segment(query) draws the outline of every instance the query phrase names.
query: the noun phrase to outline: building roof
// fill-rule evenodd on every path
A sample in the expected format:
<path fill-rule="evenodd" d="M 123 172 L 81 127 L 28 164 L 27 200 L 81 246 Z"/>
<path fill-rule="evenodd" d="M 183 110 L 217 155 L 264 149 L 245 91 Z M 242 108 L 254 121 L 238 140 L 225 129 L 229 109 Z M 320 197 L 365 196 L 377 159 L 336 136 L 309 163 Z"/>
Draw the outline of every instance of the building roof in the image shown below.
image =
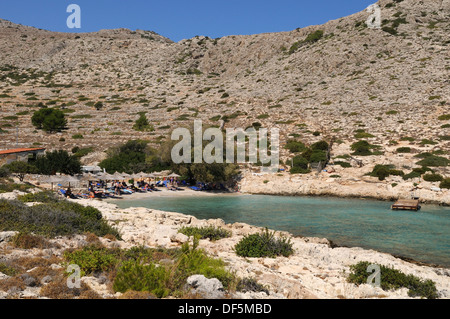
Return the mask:
<path fill-rule="evenodd" d="M 18 153 L 31 152 L 39 151 L 43 151 L 46 149 L 44 148 L 19 148 L 17 149 L 1 150 L 0 153 L 0 155 L 14 154 Z"/>

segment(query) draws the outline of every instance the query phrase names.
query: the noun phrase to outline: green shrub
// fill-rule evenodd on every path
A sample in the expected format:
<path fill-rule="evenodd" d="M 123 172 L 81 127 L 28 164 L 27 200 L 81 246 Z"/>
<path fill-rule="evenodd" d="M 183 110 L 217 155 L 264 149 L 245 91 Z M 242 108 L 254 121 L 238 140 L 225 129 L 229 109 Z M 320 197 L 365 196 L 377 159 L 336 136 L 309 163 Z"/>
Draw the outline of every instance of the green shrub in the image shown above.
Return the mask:
<path fill-rule="evenodd" d="M 10 182 L 4 180 L 0 180 L 0 193 L 4 193 L 11 192 L 15 190 L 17 190 L 21 192 L 27 192 L 27 191 L 34 186 L 27 184 L 18 184 Z"/>
<path fill-rule="evenodd" d="M 371 138 L 375 136 L 371 134 L 363 131 L 364 132 L 358 132 L 355 134 L 355 138 L 359 139 L 366 138 Z"/>
<path fill-rule="evenodd" d="M 372 151 L 371 150 L 373 147 L 373 145 L 369 144 L 367 141 L 363 140 L 363 141 L 356 142 L 351 145 L 351 149 L 355 152 L 351 153 L 354 155 L 364 156 L 373 155 Z"/>
<path fill-rule="evenodd" d="M 117 265 L 119 261 L 116 255 L 106 248 L 94 246 L 84 246 L 81 250 L 69 251 L 64 251 L 64 259 L 70 264 L 75 264 L 79 266 L 81 272 L 81 276 L 89 275 L 98 272 L 103 272 L 108 271 L 112 269 Z"/>
<path fill-rule="evenodd" d="M 327 153 L 324 151 L 318 150 L 314 150 L 311 154 L 310 159 L 310 163 L 317 163 L 322 162 L 322 163 L 327 161 Z"/>
<path fill-rule="evenodd" d="M 129 290 L 134 291 L 144 291 L 152 293 L 159 298 L 163 298 L 169 295 L 170 291 L 167 287 L 169 282 L 170 274 L 165 267 L 157 267 L 155 264 L 151 263 L 143 265 L 135 261 L 128 261 L 123 263 L 119 269 L 114 281 L 113 286 L 114 291 L 123 293 Z"/>
<path fill-rule="evenodd" d="M 236 290 L 240 292 L 265 292 L 268 296 L 269 294 L 269 290 L 265 287 L 259 283 L 258 283 L 256 279 L 252 278 L 242 278 L 244 279 L 240 279 L 236 287 Z"/>
<path fill-rule="evenodd" d="M 438 182 L 443 181 L 444 177 L 439 174 L 425 174 L 423 177 L 423 178 L 425 181 L 434 182 Z"/>
<path fill-rule="evenodd" d="M 234 247 L 235 251 L 238 256 L 247 257 L 268 257 L 273 258 L 277 256 L 283 256 L 287 257 L 294 253 L 290 239 L 284 238 L 275 238 L 275 233 L 266 229 L 264 232 L 256 234 L 247 235 Z"/>
<path fill-rule="evenodd" d="M 390 167 L 385 165 L 377 164 L 374 168 L 372 172 L 371 171 L 370 176 L 379 177 L 377 178 L 381 181 L 383 180 L 390 175 Z"/>
<path fill-rule="evenodd" d="M 446 114 L 439 116 L 438 119 L 443 121 L 450 120 L 450 114 Z"/>
<path fill-rule="evenodd" d="M 56 236 L 64 236 L 78 234 L 83 234 L 90 231 L 98 236 L 112 235 L 120 240 L 120 235 L 118 231 L 109 225 L 101 216 L 101 212 L 92 207 L 86 207 L 79 204 L 62 200 L 55 202 L 49 202 L 36 205 L 30 207 L 19 201 L 0 200 L 0 231 L 17 231 L 36 234 L 52 238 Z"/>
<path fill-rule="evenodd" d="M 381 288 L 386 291 L 394 289 L 405 288 L 409 289 L 408 294 L 411 297 L 421 297 L 431 299 L 435 299 L 439 298 L 437 290 L 434 282 L 430 280 L 424 280 L 412 275 L 406 275 L 400 271 L 392 268 L 381 265 L 377 265 L 380 267 L 380 271 L 381 281 L 380 279 Z M 371 263 L 363 261 L 349 267 L 351 272 L 347 278 L 348 282 L 353 283 L 357 285 L 366 284 L 370 274 L 367 270 Z"/>
<path fill-rule="evenodd" d="M 63 174 L 72 175 L 81 173 L 81 163 L 78 157 L 71 155 L 65 150 L 55 150 L 51 152 L 48 152 L 44 155 L 38 157 L 34 163 L 34 165 L 37 169 L 37 173 L 47 175 L 52 175 L 58 172 Z"/>
<path fill-rule="evenodd" d="M 181 257 L 177 261 L 177 266 L 174 272 L 174 286 L 178 288 L 181 287 L 189 276 L 197 274 L 203 275 L 207 278 L 216 278 L 222 283 L 225 288 L 229 288 L 235 279 L 233 274 L 226 270 L 224 262 L 220 259 L 216 259 L 208 256 L 203 249 L 198 249 L 198 239 L 194 239 L 193 247 L 191 248 L 188 243 L 183 244 Z"/>
<path fill-rule="evenodd" d="M 433 155 L 431 155 L 424 158 L 424 159 L 416 163 L 417 165 L 433 167 L 443 167 L 448 166 L 450 162 L 447 158 Z"/>
<path fill-rule="evenodd" d="M 327 151 L 329 147 L 329 144 L 325 141 L 320 141 L 311 145 L 311 149 L 314 151 Z"/>
<path fill-rule="evenodd" d="M 396 149 L 397 153 L 409 153 L 411 152 L 411 148 L 409 147 L 401 147 Z"/>
<path fill-rule="evenodd" d="M 296 153 L 305 151 L 307 147 L 306 146 L 304 143 L 294 140 L 290 140 L 288 141 L 287 142 L 285 148 L 289 150 L 292 153 Z"/>
<path fill-rule="evenodd" d="M 227 230 L 223 229 L 219 227 L 209 226 L 205 227 L 182 227 L 178 232 L 190 237 L 191 236 L 196 237 L 194 236 L 198 236 L 200 239 L 204 239 L 208 238 L 213 241 L 218 240 L 224 238 L 231 237 L 231 232 Z"/>
<path fill-rule="evenodd" d="M 304 41 L 307 43 L 313 43 L 318 41 L 323 37 L 324 31 L 322 30 L 316 30 L 316 31 L 308 35 Z"/>
<path fill-rule="evenodd" d="M 0 178 L 10 177 L 8 176 L 10 176 L 10 172 L 8 168 L 5 166 L 1 166 L 0 169 Z"/>
<path fill-rule="evenodd" d="M 58 199 L 54 193 L 50 191 L 41 191 L 43 192 L 30 193 L 23 195 L 18 196 L 17 199 L 22 202 L 36 202 L 47 203 L 54 202 L 58 201 Z"/>
<path fill-rule="evenodd" d="M 390 169 L 389 172 L 390 175 L 397 176 L 403 176 L 405 175 L 403 171 L 402 170 Z"/>
<path fill-rule="evenodd" d="M 22 182 L 27 174 L 37 173 L 35 172 L 37 171 L 36 167 L 26 162 L 20 161 L 14 161 L 9 164 L 3 166 L 4 168 L 18 177 L 21 182 Z"/>
<path fill-rule="evenodd" d="M 352 167 L 350 163 L 348 162 L 339 161 L 335 161 L 334 164 L 336 165 L 340 165 L 342 167 L 347 168 Z"/>
<path fill-rule="evenodd" d="M 31 119 L 32 123 L 37 129 L 41 129 L 47 132 L 55 132 L 60 131 L 65 128 L 67 124 L 67 120 L 65 118 L 65 114 L 61 111 L 57 109 L 49 108 L 42 108 L 34 113 Z"/>
<path fill-rule="evenodd" d="M 78 133 L 79 134 L 76 134 L 72 135 L 72 138 L 75 139 L 82 139 L 85 137 L 83 135 Z"/>
<path fill-rule="evenodd" d="M 446 189 L 450 189 L 450 178 L 446 178 L 442 180 L 439 186 L 441 188 Z"/>
<path fill-rule="evenodd" d="M 428 139 L 421 139 L 423 140 L 419 143 L 422 145 L 434 145 L 438 144 L 438 143 Z"/>
<path fill-rule="evenodd" d="M 140 114 L 140 117 L 138 118 L 133 126 L 133 129 L 137 131 L 145 132 L 145 131 L 149 132 L 153 132 L 154 130 L 154 126 L 149 123 L 145 114 Z"/>
<path fill-rule="evenodd" d="M 2 273 L 8 276 L 12 277 L 18 274 L 19 272 L 19 270 L 14 267 L 8 265 L 0 262 L 0 273 Z"/>

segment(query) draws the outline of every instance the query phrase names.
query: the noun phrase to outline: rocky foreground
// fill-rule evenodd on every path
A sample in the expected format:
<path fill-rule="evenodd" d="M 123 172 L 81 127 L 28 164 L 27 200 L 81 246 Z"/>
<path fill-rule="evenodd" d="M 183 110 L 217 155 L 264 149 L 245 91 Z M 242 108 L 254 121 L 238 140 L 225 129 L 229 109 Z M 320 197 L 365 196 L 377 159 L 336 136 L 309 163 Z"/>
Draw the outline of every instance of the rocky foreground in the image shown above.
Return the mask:
<path fill-rule="evenodd" d="M 254 278 L 260 283 L 268 287 L 269 293 L 261 292 L 234 293 L 231 297 L 245 299 L 294 299 L 317 298 L 323 299 L 346 298 L 384 298 L 399 299 L 408 298 L 407 289 L 402 289 L 395 291 L 387 291 L 368 285 L 357 286 L 346 281 L 346 276 L 349 272 L 349 266 L 363 260 L 395 268 L 406 274 L 411 274 L 423 279 L 429 279 L 435 282 L 440 298 L 450 298 L 450 269 L 438 268 L 411 263 L 380 252 L 358 248 L 333 247 L 327 239 L 294 237 L 286 233 L 282 233 L 291 238 L 295 253 L 289 257 L 265 258 L 243 258 L 236 255 L 233 248 L 243 236 L 262 231 L 261 228 L 241 223 L 226 224 L 221 220 L 200 220 L 192 216 L 143 208 L 119 209 L 115 204 L 94 200 L 77 200 L 78 203 L 98 208 L 106 219 L 120 230 L 123 241 L 100 238 L 101 242 L 107 247 L 129 248 L 134 246 L 143 245 L 151 247 L 178 247 L 190 239 L 177 231 L 184 226 L 218 226 L 232 231 L 232 236 L 218 241 L 201 240 L 199 246 L 212 256 L 223 260 L 227 263 L 230 270 L 235 271 L 237 276 Z M 87 244 L 87 237 L 79 235 L 69 238 L 59 238 L 51 240 L 59 244 L 59 248 L 26 250 L 9 247 L 7 241 L 15 232 L 2 232 L 0 236 L 1 261 L 21 257 L 43 257 L 49 260 L 62 255 L 63 250 L 70 248 L 78 248 Z M 30 282 L 29 286 L 21 288 L 13 287 L 6 291 L 0 291 L 0 298 L 40 298 L 40 288 L 28 276 L 23 282 Z M 120 298 L 121 294 L 112 292 L 105 277 L 82 277 L 82 282 L 86 284 L 101 298 Z M 219 286 L 217 291 L 208 293 L 215 298 L 225 297 Z M 48 267 L 56 269 L 63 267 L 56 263 Z M 0 281 L 8 276 L 0 273 Z M 53 279 L 49 276 L 45 278 L 50 282 Z M 39 286 L 45 287 L 46 282 Z"/>

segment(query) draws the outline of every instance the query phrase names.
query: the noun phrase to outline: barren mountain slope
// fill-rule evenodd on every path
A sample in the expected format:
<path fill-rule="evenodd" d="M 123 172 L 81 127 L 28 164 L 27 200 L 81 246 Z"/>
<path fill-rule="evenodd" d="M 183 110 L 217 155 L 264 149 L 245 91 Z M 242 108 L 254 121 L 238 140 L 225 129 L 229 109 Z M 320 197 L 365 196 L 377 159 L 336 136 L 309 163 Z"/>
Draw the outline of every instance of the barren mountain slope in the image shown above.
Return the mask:
<path fill-rule="evenodd" d="M 219 38 L 198 37 L 175 43 L 153 32 L 121 29 L 81 34 L 55 33 L 0 20 L 0 122 L 2 142 L 0 148 L 10 148 L 16 145 L 16 126 L 19 133 L 19 146 L 42 145 L 50 149 L 92 146 L 99 150 L 135 138 L 145 138 L 157 142 L 168 135 L 172 128 L 190 123 L 196 118 L 215 125 L 224 119 L 226 127 L 247 127 L 258 121 L 266 128 L 277 127 L 281 129 L 282 144 L 292 136 L 310 144 L 320 139 L 333 137 L 345 146 L 355 141 L 355 131 L 364 131 L 374 136 L 368 139 L 386 150 L 394 142 L 414 138 L 409 144 L 419 149 L 421 139 L 428 139 L 438 143 L 427 147 L 444 149 L 448 155 L 448 120 L 439 120 L 440 115 L 449 114 L 450 94 L 449 84 L 450 54 L 450 1 L 379 0 L 384 29 L 369 29 L 365 23 L 370 14 L 365 11 L 324 24 L 286 32 Z M 69 119 L 68 129 L 61 133 L 49 134 L 34 129 L 29 119 L 39 103 L 64 109 Z M 149 133 L 135 132 L 132 127 L 140 112 L 144 112 L 156 131 Z M 104 105 L 99 111 L 93 106 L 99 100 Z M 74 134 L 81 134 L 83 139 L 73 139 Z"/>

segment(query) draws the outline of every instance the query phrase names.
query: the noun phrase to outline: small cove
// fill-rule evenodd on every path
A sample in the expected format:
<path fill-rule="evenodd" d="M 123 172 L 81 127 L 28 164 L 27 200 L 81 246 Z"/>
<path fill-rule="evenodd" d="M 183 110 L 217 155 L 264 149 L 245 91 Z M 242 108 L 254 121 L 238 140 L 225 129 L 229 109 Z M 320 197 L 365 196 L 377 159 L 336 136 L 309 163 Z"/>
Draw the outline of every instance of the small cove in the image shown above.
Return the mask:
<path fill-rule="evenodd" d="M 150 193 L 148 197 L 130 200 L 126 198 L 113 202 L 121 208 L 143 207 L 172 212 L 176 212 L 194 216 L 200 219 L 210 219 L 221 218 L 227 223 L 239 222 L 280 231 L 286 231 L 296 236 L 317 237 L 326 238 L 341 246 L 358 247 L 375 250 L 412 259 L 416 261 L 450 267 L 450 208 L 436 205 L 422 205 L 422 209 L 418 212 L 390 210 L 391 202 L 361 199 L 345 199 L 330 197 L 249 195 L 181 196 L 153 197 Z"/>

